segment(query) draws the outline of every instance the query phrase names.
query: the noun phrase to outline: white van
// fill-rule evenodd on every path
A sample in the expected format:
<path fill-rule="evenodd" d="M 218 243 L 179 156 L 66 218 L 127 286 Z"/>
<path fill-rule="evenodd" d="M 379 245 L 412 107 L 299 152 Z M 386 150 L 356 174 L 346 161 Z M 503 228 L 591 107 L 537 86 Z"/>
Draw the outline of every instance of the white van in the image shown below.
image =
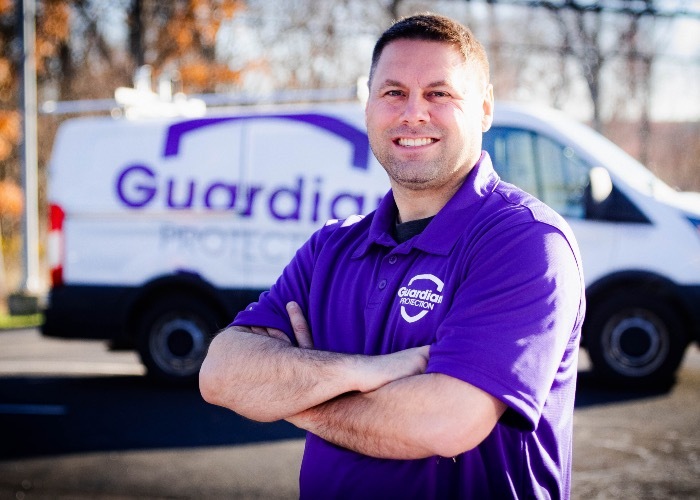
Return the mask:
<path fill-rule="evenodd" d="M 611 381 L 639 386 L 668 382 L 678 368 L 688 343 L 700 340 L 700 193 L 681 193 L 673 190 L 611 142 L 587 127 L 553 110 L 502 104 L 497 106 L 494 125 L 484 138 L 484 148 L 490 152 L 495 167 L 503 179 L 516 184 L 538 197 L 565 217 L 575 233 L 582 255 L 588 301 L 582 343 L 586 347 L 596 372 Z"/>
<path fill-rule="evenodd" d="M 163 118 L 141 119 L 85 118 L 65 122 L 59 131 L 49 169 L 49 184 L 52 284 L 42 332 L 48 336 L 110 339 L 115 347 L 137 348 L 150 375 L 169 380 L 195 379 L 211 336 L 273 283 L 298 246 L 327 219 L 372 211 L 388 188 L 387 177 L 369 149 L 360 103 L 300 107 L 242 108 L 235 112 L 222 111 L 199 118 Z M 530 110 L 498 102 L 494 125 L 483 141 L 502 177 L 537 195 L 568 219 L 581 245 L 589 302 L 583 339 L 597 371 L 614 380 L 644 383 L 670 378 L 678 366 L 688 343 L 700 337 L 700 196 L 674 192 L 603 137 L 555 112 Z"/>
<path fill-rule="evenodd" d="M 49 168 L 49 187 L 52 284 L 42 332 L 48 336 L 110 339 L 115 346 L 137 348 L 150 374 L 167 379 L 193 378 L 197 374 L 212 334 L 227 325 L 237 313 L 272 284 L 299 246 L 326 220 L 372 211 L 389 188 L 386 176 L 370 151 L 360 104 L 305 108 L 242 109 L 238 113 L 214 114 L 199 118 L 114 119 L 107 117 L 77 119 L 65 122 L 59 130 Z"/>

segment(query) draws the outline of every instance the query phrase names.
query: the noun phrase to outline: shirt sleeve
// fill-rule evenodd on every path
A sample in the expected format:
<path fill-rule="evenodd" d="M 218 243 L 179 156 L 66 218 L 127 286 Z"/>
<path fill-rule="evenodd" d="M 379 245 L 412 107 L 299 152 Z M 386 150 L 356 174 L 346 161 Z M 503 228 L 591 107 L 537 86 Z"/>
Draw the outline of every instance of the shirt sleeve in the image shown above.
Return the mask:
<path fill-rule="evenodd" d="M 260 296 L 258 301 L 250 304 L 242 311 L 237 314 L 230 326 L 255 326 L 278 329 L 284 332 L 292 342 L 296 342 L 286 309 L 286 304 L 291 301 L 297 302 L 307 318 L 310 285 L 314 264 L 314 260 L 324 228 L 318 231 L 297 250 L 294 257 L 284 269 L 281 275 L 268 291 L 263 292 Z"/>
<path fill-rule="evenodd" d="M 565 366 L 574 343 L 579 344 L 583 284 L 575 252 L 562 232 L 549 224 L 531 221 L 518 224 L 503 231 L 492 233 L 478 241 L 464 263 L 462 282 L 455 294 L 448 314 L 436 333 L 436 341 L 431 347 L 427 371 L 446 374 L 474 385 L 503 401 L 514 411 L 516 425 L 533 431 L 536 427 L 547 396 L 560 370 L 577 370 L 576 366 Z"/>

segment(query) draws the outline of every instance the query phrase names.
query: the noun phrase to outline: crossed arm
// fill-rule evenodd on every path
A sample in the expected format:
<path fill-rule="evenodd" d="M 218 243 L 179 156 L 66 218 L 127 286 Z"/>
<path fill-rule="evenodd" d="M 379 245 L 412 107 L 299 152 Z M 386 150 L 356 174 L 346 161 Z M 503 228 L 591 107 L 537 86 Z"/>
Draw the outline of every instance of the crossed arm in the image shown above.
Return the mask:
<path fill-rule="evenodd" d="M 333 443 L 366 455 L 383 458 L 410 459 L 436 455 L 453 456 L 475 447 L 489 434 L 507 407 L 498 399 L 465 382 L 440 374 L 424 374 L 428 358 L 428 346 L 377 356 L 351 355 L 314 350 L 307 324 L 298 306 L 291 302 L 287 307 L 299 347 L 293 346 L 284 333 L 274 329 L 233 327 L 222 332 L 213 341 L 200 373 L 200 389 L 205 400 L 230 409 L 246 417 L 260 421 L 286 420 Z"/>

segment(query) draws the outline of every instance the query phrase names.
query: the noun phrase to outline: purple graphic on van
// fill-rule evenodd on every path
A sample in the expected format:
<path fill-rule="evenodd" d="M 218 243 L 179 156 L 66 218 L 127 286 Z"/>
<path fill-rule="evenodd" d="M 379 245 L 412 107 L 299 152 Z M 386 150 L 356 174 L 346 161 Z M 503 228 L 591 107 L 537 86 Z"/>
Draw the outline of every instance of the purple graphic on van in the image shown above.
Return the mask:
<path fill-rule="evenodd" d="M 368 170 L 370 153 L 369 142 L 365 132 L 346 122 L 330 116 L 312 113 L 307 114 L 294 114 L 280 115 L 276 114 L 266 115 L 251 115 L 224 117 L 195 119 L 171 125 L 168 130 L 163 157 L 176 156 L 179 152 L 180 143 L 183 137 L 190 132 L 203 128 L 233 121 L 263 119 L 281 119 L 299 121 L 328 131 L 350 142 L 354 146 L 353 166 L 360 169 Z"/>
<path fill-rule="evenodd" d="M 136 162 L 125 165 L 117 174 L 114 182 L 117 199 L 126 207 L 139 210 L 155 208 L 170 210 L 190 210 L 235 211 L 240 217 L 252 219 L 262 214 L 276 221 L 306 221 L 315 223 L 322 220 L 343 218 L 350 214 L 366 213 L 376 208 L 385 191 L 376 194 L 368 192 L 366 185 L 360 185 L 329 188 L 323 176 L 299 174 L 291 178 L 280 179 L 276 177 L 245 183 L 233 179 L 198 177 L 191 172 L 175 173 L 144 162 Z M 275 119 L 288 120 L 313 126 L 338 136 L 352 146 L 352 168 L 369 173 L 372 156 L 367 135 L 364 130 L 335 117 L 314 113 L 274 114 L 214 117 L 189 120 L 171 124 L 166 130 L 162 158 L 173 158 L 180 154 L 183 139 L 190 133 L 221 124 L 245 120 Z"/>

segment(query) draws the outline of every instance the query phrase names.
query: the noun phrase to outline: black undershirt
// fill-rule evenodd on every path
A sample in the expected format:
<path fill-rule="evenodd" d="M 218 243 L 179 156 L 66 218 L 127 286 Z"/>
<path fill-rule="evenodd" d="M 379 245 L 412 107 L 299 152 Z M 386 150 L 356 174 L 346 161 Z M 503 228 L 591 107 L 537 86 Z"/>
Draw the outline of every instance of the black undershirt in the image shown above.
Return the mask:
<path fill-rule="evenodd" d="M 398 243 L 402 243 L 421 233 L 427 226 L 434 217 L 434 216 L 402 223 L 396 223 L 394 229 L 394 238 Z"/>

